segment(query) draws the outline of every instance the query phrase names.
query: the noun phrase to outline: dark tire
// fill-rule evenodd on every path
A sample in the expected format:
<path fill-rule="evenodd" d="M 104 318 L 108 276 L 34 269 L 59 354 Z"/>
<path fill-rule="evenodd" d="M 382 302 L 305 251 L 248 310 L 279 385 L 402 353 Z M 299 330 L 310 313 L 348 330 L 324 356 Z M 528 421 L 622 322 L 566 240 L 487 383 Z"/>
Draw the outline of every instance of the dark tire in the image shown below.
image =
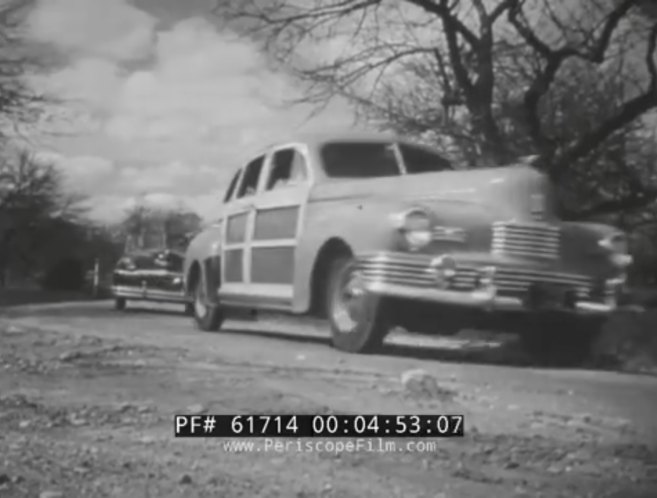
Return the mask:
<path fill-rule="evenodd" d="M 336 349 L 353 353 L 371 353 L 380 349 L 386 336 L 390 329 L 390 323 L 384 311 L 383 300 L 379 297 L 366 292 L 359 288 L 358 277 L 353 259 L 349 257 L 341 257 L 332 262 L 328 275 L 325 309 L 330 323 L 332 344 Z"/>
<path fill-rule="evenodd" d="M 192 315 L 197 328 L 203 331 L 214 332 L 219 330 L 224 320 L 224 316 L 223 311 L 218 303 L 212 303 L 207 296 L 205 283 L 203 274 L 197 280 L 193 292 Z"/>
<path fill-rule="evenodd" d="M 125 298 L 121 297 L 117 297 L 114 301 L 114 308 L 119 311 L 125 311 L 127 302 Z"/>
<path fill-rule="evenodd" d="M 192 317 L 194 316 L 194 304 L 192 303 L 186 303 L 184 309 L 185 316 L 186 315 Z"/>
<path fill-rule="evenodd" d="M 523 331 L 520 338 L 524 349 L 535 363 L 546 366 L 576 367 L 586 365 L 592 358 L 594 346 L 601 332 L 604 322 L 596 318 L 571 316 L 549 315 L 536 318 L 528 330 Z"/>

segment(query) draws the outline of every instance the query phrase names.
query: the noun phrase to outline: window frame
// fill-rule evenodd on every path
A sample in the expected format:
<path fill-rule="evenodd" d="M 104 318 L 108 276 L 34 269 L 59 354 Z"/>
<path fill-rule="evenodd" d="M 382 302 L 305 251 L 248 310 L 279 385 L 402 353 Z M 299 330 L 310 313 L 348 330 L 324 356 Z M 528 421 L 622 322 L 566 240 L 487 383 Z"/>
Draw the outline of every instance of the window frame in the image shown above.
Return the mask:
<path fill-rule="evenodd" d="M 311 172 L 307 155 L 295 144 L 290 144 L 278 147 L 270 152 L 268 160 L 269 165 L 267 169 L 267 173 L 264 185 L 264 192 L 272 192 L 288 188 L 296 187 L 309 183 Z M 276 154 L 286 151 L 292 151 L 293 155 L 293 162 L 294 160 L 294 155 L 299 156 L 303 161 L 303 166 L 305 177 L 303 181 L 298 183 L 285 185 L 285 186 L 274 189 L 273 185 L 269 186 L 276 166 L 275 159 Z"/>
<path fill-rule="evenodd" d="M 243 168 L 239 168 L 236 172 L 233 177 L 230 181 L 229 185 L 224 195 L 223 204 L 226 204 L 232 201 L 235 196 L 238 187 L 240 183 L 243 170 Z"/>
<path fill-rule="evenodd" d="M 236 191 L 233 200 L 238 200 L 254 196 L 258 193 L 262 182 L 262 175 L 267 163 L 267 154 L 261 154 L 250 160 L 242 169 L 241 178 L 239 182 L 239 186 Z M 246 192 L 242 190 L 245 185 L 245 183 L 247 176 L 247 169 L 258 162 L 260 162 L 259 170 L 254 192 L 250 195 L 246 195 Z"/>

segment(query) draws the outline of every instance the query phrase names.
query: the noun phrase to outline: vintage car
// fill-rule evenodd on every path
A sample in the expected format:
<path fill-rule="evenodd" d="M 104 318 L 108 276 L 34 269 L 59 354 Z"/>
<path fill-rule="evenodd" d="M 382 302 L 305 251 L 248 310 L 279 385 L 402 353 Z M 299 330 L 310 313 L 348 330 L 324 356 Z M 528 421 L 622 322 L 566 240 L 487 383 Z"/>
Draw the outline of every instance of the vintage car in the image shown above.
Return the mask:
<path fill-rule="evenodd" d="M 117 263 L 112 274 L 112 284 L 111 288 L 116 310 L 124 310 L 128 300 L 141 301 L 150 301 L 172 303 L 179 303 L 185 305 L 185 310 L 188 314 L 192 313 L 191 301 L 184 291 L 182 270 L 184 258 L 184 250 L 162 247 L 157 248 L 136 248 L 127 250 Z"/>
<path fill-rule="evenodd" d="M 463 327 L 515 331 L 534 355 L 560 353 L 573 359 L 587 353 L 601 326 L 622 298 L 627 267 L 632 263 L 625 234 L 610 225 L 562 221 L 558 216 L 552 186 L 546 176 L 527 163 L 485 169 L 459 170 L 434 149 L 389 134 L 343 134 L 307 136 L 262 150 L 235 172 L 225 192 L 218 222 L 193 238 L 186 252 L 183 271 L 185 291 L 194 301 L 193 317 L 200 330 L 218 330 L 230 309 L 274 310 L 329 318 L 333 347 L 350 352 L 376 351 L 393 326 L 420 333 L 453 334 Z"/>

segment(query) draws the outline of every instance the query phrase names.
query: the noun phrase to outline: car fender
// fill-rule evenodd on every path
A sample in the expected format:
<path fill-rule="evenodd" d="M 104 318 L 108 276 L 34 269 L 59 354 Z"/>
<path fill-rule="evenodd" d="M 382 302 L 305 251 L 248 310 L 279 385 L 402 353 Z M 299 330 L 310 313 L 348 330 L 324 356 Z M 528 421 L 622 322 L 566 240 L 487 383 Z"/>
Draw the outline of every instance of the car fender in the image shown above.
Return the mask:
<path fill-rule="evenodd" d="M 192 267 L 197 263 L 203 272 L 206 268 L 207 262 L 218 258 L 221 250 L 221 224 L 215 224 L 203 230 L 192 239 L 189 244 L 185 253 L 183 268 L 184 284 L 185 292 L 190 293 L 190 274 Z"/>
<path fill-rule="evenodd" d="M 379 197 L 364 199 L 360 198 L 327 200 L 312 202 L 307 205 L 305 222 L 298 242 L 295 266 L 294 286 L 295 290 L 293 307 L 295 312 L 306 312 L 311 306 L 312 275 L 323 247 L 329 243 L 338 241 L 346 246 L 355 254 L 372 251 L 390 250 L 398 246 L 400 239 L 391 222 L 390 216 L 418 204 L 397 201 Z"/>

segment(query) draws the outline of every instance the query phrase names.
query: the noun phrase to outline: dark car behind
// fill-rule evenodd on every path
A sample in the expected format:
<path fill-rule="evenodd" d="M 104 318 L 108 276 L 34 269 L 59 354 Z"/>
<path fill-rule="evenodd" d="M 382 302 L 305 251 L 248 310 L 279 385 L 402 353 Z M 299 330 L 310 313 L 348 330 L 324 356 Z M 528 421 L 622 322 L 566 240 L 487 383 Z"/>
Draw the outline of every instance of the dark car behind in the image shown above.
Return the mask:
<path fill-rule="evenodd" d="M 129 300 L 163 302 L 184 304 L 187 311 L 189 311 L 189 302 L 183 291 L 182 268 L 184 255 L 181 251 L 164 248 L 156 249 L 138 249 L 126 252 L 118 262 L 115 267 L 112 274 L 112 292 L 115 302 L 115 307 L 120 310 L 124 309 Z"/>

